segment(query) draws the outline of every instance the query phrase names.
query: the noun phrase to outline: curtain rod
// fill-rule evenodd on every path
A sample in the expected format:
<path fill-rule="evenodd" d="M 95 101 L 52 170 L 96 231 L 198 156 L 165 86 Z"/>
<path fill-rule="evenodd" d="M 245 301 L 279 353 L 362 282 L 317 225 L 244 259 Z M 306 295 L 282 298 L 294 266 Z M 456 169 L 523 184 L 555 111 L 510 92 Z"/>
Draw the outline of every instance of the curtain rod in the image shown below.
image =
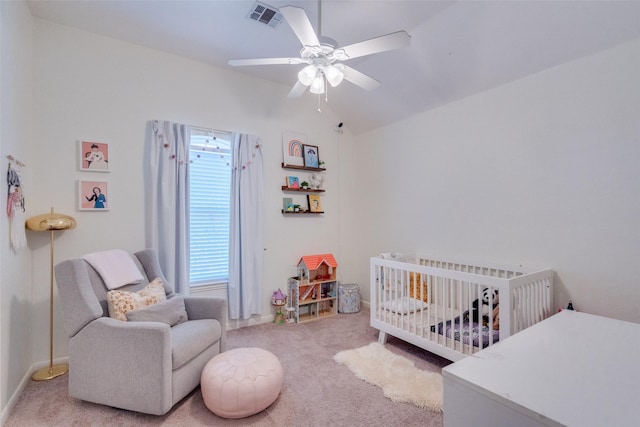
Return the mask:
<path fill-rule="evenodd" d="M 191 128 L 197 130 L 207 132 L 227 133 L 228 134 L 233 133 L 230 131 L 222 130 L 209 128 L 205 127 L 197 126 L 191 126 Z"/>

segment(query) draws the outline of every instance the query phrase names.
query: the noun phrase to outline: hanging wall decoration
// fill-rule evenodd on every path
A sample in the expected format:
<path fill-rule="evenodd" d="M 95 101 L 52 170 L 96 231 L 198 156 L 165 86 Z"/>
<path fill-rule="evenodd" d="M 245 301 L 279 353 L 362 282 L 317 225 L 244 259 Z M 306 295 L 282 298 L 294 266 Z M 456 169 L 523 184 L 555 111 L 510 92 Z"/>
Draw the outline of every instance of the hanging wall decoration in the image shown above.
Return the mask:
<path fill-rule="evenodd" d="M 303 147 L 304 162 L 304 166 L 308 168 L 319 168 L 319 151 L 317 146 L 309 145 L 304 144 Z"/>
<path fill-rule="evenodd" d="M 319 213 L 323 213 L 322 208 L 320 197 L 321 196 L 315 195 L 307 195 L 308 200 L 309 210 L 310 212 Z"/>
<path fill-rule="evenodd" d="M 87 181 L 78 181 L 79 197 L 79 210 L 104 211 L 108 211 L 108 203 L 109 199 L 108 186 L 107 182 Z"/>
<path fill-rule="evenodd" d="M 82 140 L 78 141 L 79 148 L 80 170 L 94 172 L 109 172 L 109 144 L 102 142 L 94 142 Z"/>
<path fill-rule="evenodd" d="M 12 156 L 8 154 L 7 159 L 9 160 L 7 176 L 8 193 L 7 206 L 7 213 L 9 221 L 9 231 L 11 249 L 16 253 L 21 249 L 25 247 L 27 243 L 26 239 L 25 222 L 25 202 L 21 182 L 21 171 L 25 164 L 16 159 Z"/>
<path fill-rule="evenodd" d="M 293 166 L 304 166 L 303 151 L 303 145 L 306 144 L 306 135 L 290 131 L 283 131 L 283 164 Z"/>

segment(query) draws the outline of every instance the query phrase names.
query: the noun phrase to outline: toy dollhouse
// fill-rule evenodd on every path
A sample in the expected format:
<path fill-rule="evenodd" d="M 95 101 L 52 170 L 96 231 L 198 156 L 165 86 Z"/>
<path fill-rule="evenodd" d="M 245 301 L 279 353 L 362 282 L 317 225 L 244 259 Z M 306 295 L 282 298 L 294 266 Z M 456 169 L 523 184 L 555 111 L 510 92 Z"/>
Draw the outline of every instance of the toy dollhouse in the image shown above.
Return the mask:
<path fill-rule="evenodd" d="M 336 276 L 338 264 L 333 254 L 303 255 L 297 264 L 298 276 L 289 278 L 287 286 L 288 294 L 286 310 L 293 322 L 297 323 L 334 315 L 337 313 L 337 285 Z"/>

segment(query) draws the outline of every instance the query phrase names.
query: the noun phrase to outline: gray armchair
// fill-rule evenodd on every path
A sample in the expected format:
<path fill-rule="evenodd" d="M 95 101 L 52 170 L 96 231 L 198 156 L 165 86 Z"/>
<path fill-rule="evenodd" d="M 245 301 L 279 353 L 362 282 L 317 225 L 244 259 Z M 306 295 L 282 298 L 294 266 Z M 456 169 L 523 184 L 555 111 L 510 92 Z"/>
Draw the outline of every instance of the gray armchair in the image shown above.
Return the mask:
<path fill-rule="evenodd" d="M 224 298 L 201 297 L 183 297 L 189 321 L 172 326 L 159 322 L 126 322 L 108 317 L 107 290 L 99 274 L 84 259 L 71 259 L 55 265 L 55 275 L 62 308 L 64 325 L 69 338 L 69 395 L 78 399 L 148 414 L 163 415 L 199 385 L 202 369 L 211 358 L 225 350 L 227 315 L 227 302 Z M 144 250 L 131 256 L 145 278 L 140 284 L 126 286 L 119 289 L 134 292 L 140 290 L 157 277 L 162 280 L 168 300 L 177 295 L 162 273 L 157 257 L 152 250 Z"/>

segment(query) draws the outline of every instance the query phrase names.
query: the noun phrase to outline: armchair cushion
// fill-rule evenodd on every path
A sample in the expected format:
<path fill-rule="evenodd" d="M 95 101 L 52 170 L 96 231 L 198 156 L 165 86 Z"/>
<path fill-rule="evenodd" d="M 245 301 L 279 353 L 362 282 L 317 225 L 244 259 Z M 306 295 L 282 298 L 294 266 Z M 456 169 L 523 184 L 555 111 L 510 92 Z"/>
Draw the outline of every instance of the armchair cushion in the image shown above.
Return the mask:
<path fill-rule="evenodd" d="M 183 296 L 176 296 L 172 298 L 160 303 L 146 307 L 127 312 L 126 317 L 128 321 L 144 321 L 152 321 L 165 323 L 171 326 L 188 321 L 188 316 L 185 307 Z"/>
<path fill-rule="evenodd" d="M 171 337 L 172 369 L 175 370 L 179 368 L 201 353 L 214 342 L 219 342 L 222 334 L 220 321 L 213 319 L 201 319 L 199 320 L 191 320 L 187 322 L 173 326 L 170 331 Z"/>
<path fill-rule="evenodd" d="M 161 280 L 156 278 L 144 288 L 137 292 L 132 292 L 117 290 L 112 290 L 107 293 L 107 297 L 109 316 L 122 321 L 127 321 L 127 313 L 131 311 L 166 301 L 166 296 L 164 287 Z"/>

